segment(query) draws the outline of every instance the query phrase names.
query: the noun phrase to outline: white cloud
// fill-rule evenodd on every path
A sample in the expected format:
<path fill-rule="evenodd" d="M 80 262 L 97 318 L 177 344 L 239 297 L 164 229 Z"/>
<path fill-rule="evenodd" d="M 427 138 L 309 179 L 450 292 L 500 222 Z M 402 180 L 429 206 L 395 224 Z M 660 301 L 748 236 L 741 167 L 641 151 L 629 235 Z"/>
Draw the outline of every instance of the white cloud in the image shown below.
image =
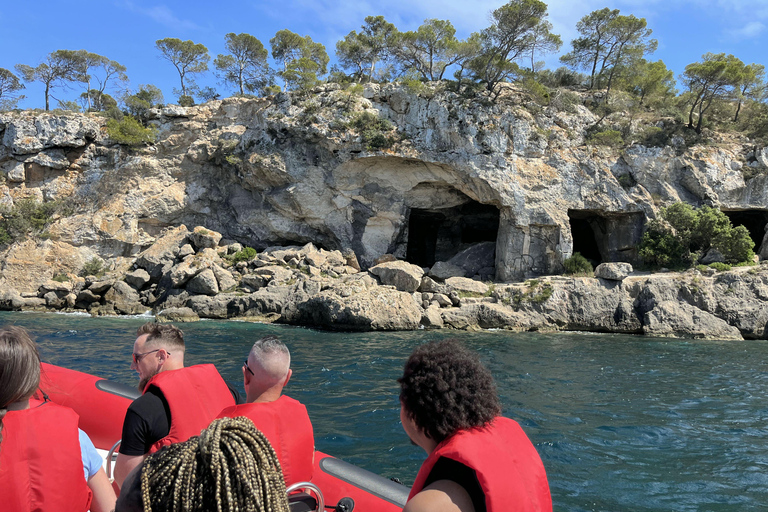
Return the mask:
<path fill-rule="evenodd" d="M 727 31 L 726 34 L 732 39 L 739 41 L 747 39 L 754 39 L 761 35 L 765 30 L 766 26 L 761 22 L 757 21 L 753 21 L 740 28 Z"/>
<path fill-rule="evenodd" d="M 164 5 L 157 5 L 149 7 L 140 6 L 131 1 L 125 1 L 122 5 L 131 11 L 147 17 L 159 24 L 172 28 L 182 30 L 196 30 L 200 28 L 196 23 L 190 20 L 182 19 L 175 15 L 171 9 Z"/>

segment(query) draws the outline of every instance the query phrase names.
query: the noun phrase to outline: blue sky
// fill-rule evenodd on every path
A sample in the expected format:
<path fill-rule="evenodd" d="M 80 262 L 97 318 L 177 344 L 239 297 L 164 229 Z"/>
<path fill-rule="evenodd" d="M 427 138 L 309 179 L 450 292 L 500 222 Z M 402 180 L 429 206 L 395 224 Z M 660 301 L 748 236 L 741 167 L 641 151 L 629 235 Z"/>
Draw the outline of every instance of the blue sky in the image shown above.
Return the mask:
<path fill-rule="evenodd" d="M 225 0 L 200 2 L 195 0 L 152 2 L 146 0 L 54 1 L 7 1 L 0 3 L 0 67 L 12 70 L 17 62 L 35 66 L 49 53 L 58 49 L 83 49 L 106 56 L 126 66 L 131 89 L 136 90 L 140 84 L 150 83 L 162 88 L 166 102 L 176 101 L 171 89 L 179 86 L 177 73 L 169 62 L 161 60 L 155 46 L 156 39 L 175 37 L 204 44 L 213 58 L 224 51 L 224 35 L 230 32 L 247 32 L 259 38 L 268 49 L 269 39 L 279 30 L 285 28 L 323 43 L 334 62 L 335 43 L 352 30 L 357 30 L 367 15 L 383 15 L 401 31 L 416 29 L 426 18 L 448 19 L 456 28 L 458 37 L 462 38 L 489 25 L 489 12 L 503 4 L 502 0 L 389 0 L 385 2 L 365 0 Z M 747 63 L 768 64 L 768 0 L 617 0 L 610 2 L 594 0 L 549 0 L 550 20 L 565 42 L 561 54 L 569 50 L 571 39 L 576 36 L 575 23 L 587 13 L 607 6 L 620 9 L 622 14 L 646 18 L 660 46 L 651 60 L 662 59 L 678 76 L 688 63 L 698 61 L 704 52 L 731 53 Z M 19 105 L 24 108 L 43 108 L 43 87 L 29 84 L 23 93 L 28 97 Z M 210 72 L 197 80 L 199 85 L 215 87 L 227 97 L 232 91 L 218 84 L 215 76 Z M 81 90 L 59 90 L 52 93 L 59 99 L 75 99 Z M 558 67 L 557 56 L 546 59 L 549 67 Z"/>

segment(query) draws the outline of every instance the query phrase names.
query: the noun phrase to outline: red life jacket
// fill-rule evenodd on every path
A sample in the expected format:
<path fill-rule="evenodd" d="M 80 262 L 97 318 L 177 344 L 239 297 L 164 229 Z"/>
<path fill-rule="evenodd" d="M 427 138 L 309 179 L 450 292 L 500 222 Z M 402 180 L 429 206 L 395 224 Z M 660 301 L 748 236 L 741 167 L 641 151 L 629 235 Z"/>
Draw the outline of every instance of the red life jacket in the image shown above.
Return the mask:
<path fill-rule="evenodd" d="M 30 409 L 15 411 L 8 411 L 3 420 L 2 441 L 0 445 L 0 509 L 9 512 L 59 512 L 88 511 L 93 495 L 85 479 L 78 434 L 78 415 L 71 409 L 48 402 L 30 400 Z"/>
<path fill-rule="evenodd" d="M 154 453 L 164 446 L 183 441 L 200 434 L 224 407 L 234 405 L 235 401 L 228 387 L 216 369 L 211 363 L 162 372 L 151 378 L 144 390 L 145 394 L 151 385 L 160 390 L 168 404 L 171 418 L 169 434 L 152 445 L 148 453 Z"/>
<path fill-rule="evenodd" d="M 517 422 L 508 418 L 497 417 L 486 427 L 460 431 L 442 442 L 432 451 L 421 467 L 409 495 L 409 500 L 423 489 L 425 483 L 433 467 L 441 456 L 457 461 L 474 470 L 484 495 L 487 512 L 552 512 L 552 503 L 544 466 L 537 451 Z"/>
<path fill-rule="evenodd" d="M 287 487 L 293 483 L 310 481 L 313 473 L 314 444 L 313 429 L 305 406 L 292 398 L 283 395 L 275 401 L 243 404 L 225 408 L 218 416 L 219 418 L 244 416 L 252 420 L 257 429 L 263 432 L 273 447 L 280 462 Z"/>

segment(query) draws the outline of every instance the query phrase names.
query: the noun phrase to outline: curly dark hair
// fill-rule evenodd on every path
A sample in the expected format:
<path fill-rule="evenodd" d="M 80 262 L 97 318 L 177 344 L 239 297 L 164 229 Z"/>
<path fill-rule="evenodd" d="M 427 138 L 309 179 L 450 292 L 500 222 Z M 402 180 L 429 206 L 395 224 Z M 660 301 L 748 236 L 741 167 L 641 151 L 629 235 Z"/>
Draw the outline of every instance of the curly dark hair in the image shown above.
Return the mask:
<path fill-rule="evenodd" d="M 501 413 L 501 407 L 492 375 L 475 354 L 453 339 L 427 343 L 416 348 L 405 364 L 403 376 L 397 380 L 401 384 L 400 400 L 409 415 L 428 437 L 439 443 L 462 429 L 484 426 Z"/>

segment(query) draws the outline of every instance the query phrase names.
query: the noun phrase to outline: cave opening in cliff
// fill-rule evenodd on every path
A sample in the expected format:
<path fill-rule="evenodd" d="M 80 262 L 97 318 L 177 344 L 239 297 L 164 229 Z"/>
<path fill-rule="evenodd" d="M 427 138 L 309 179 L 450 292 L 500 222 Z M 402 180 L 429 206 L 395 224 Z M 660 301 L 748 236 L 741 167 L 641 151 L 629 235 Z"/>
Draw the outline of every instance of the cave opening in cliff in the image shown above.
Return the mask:
<path fill-rule="evenodd" d="M 639 263 L 637 248 L 641 239 L 646 218 L 642 212 L 607 212 L 591 210 L 569 210 L 568 214 L 573 242 L 573 253 L 578 252 L 590 261 L 594 266 L 603 262 L 619 262 Z"/>
<path fill-rule="evenodd" d="M 751 210 L 738 210 L 722 211 L 727 216 L 734 227 L 741 225 L 745 227 L 749 232 L 751 238 L 755 244 L 754 251 L 759 253 L 765 234 L 768 223 L 768 211 L 764 210 L 753 209 Z"/>
<path fill-rule="evenodd" d="M 496 242 L 499 227 L 500 213 L 497 207 L 470 200 L 465 203 L 457 206 L 435 209 L 411 208 L 408 217 L 408 237 L 406 253 L 406 261 L 421 266 L 431 266 L 438 261 L 447 261 L 461 251 L 480 242 Z"/>

